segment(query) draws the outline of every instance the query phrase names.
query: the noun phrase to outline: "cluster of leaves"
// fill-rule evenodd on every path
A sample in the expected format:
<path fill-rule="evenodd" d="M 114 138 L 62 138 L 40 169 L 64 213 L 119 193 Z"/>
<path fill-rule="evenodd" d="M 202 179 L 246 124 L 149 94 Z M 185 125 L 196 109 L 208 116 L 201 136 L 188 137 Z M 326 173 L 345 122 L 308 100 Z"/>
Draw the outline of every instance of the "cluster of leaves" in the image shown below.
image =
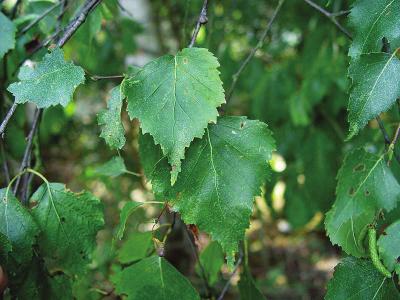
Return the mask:
<path fill-rule="evenodd" d="M 146 65 L 132 76 L 125 79 L 120 87 L 115 88 L 117 93 L 125 95 L 130 118 L 139 118 L 142 131 L 139 143 L 142 163 L 146 177 L 151 180 L 156 198 L 167 202 L 175 211 L 179 212 L 185 223 L 197 225 L 219 243 L 227 254 L 228 264 L 233 267 L 235 254 L 249 224 L 254 198 L 261 192 L 260 187 L 268 176 L 268 162 L 274 149 L 274 141 L 266 125 L 262 122 L 249 120 L 245 117 L 217 117 L 218 113 L 217 108 L 224 100 L 223 88 L 217 71 L 218 63 L 213 55 L 205 49 L 197 48 L 185 48 L 174 56 L 170 55 L 164 56 Z M 139 287 L 143 279 L 132 285 L 131 277 L 133 272 L 143 268 L 152 269 L 152 265 L 157 262 L 163 279 L 162 264 L 167 264 L 160 258 L 149 258 L 124 270 L 117 279 L 117 291 L 131 295 L 144 295 L 145 286 Z M 108 110 L 99 114 L 99 123 L 104 124 L 103 120 L 106 115 L 115 122 L 106 124 L 103 128 L 102 135 L 110 146 L 118 148 L 122 145 L 115 143 L 115 133 L 121 125 L 120 120 L 121 95 L 111 97 Z M 162 282 L 155 282 L 161 292 L 172 298 L 177 288 L 162 288 Z M 112 108 L 111 102 L 119 101 L 117 111 Z M 192 299 L 192 293 L 188 289 L 187 298 Z M 124 137 L 120 135 L 116 140 L 123 141 Z M 129 283 L 125 288 L 124 281 Z M 122 214 L 127 215 L 124 208 Z M 153 279 L 154 274 L 148 274 Z"/>
<path fill-rule="evenodd" d="M 111 21 L 117 7 L 117 1 L 105 1 L 91 13 L 64 50 L 58 48 L 38 53 L 38 63 L 18 69 L 18 80 L 7 87 L 18 105 L 29 102 L 46 109 L 42 123 L 61 123 L 58 112 L 65 118 L 64 107 L 69 105 L 76 88 L 85 82 L 85 70 L 103 73 L 103 66 L 97 62 L 113 58 L 108 74 L 125 72 L 122 83 L 109 90 L 107 107 L 98 113 L 97 121 L 106 144 L 119 154 L 95 170 L 95 174 L 113 178 L 126 174 L 139 175 L 128 170 L 121 155 L 130 139 L 123 124 L 141 124 L 138 136 L 140 163 L 157 203 L 178 213 L 186 224 L 193 224 L 214 240 L 200 253 L 195 272 L 211 286 L 217 282 L 225 257 L 231 269 L 250 222 L 255 197 L 261 195 L 261 186 L 266 186 L 265 198 L 275 217 L 285 217 L 293 229 L 301 229 L 330 208 L 335 183 L 334 178 L 343 145 L 342 125 L 335 122 L 343 116 L 346 58 L 342 53 L 348 43 L 323 19 L 293 19 L 289 29 L 273 32 L 274 43 L 267 49 L 278 61 L 272 64 L 264 52 L 254 58 L 238 83 L 238 94 L 244 101 L 237 103 L 235 98 L 224 106 L 224 114 L 220 114 L 225 97 L 223 83 L 230 83 L 239 58 L 232 54 L 239 43 L 249 46 L 258 42 L 254 38 L 231 41 L 241 36 L 241 27 L 230 28 L 225 15 L 217 13 L 212 17 L 214 39 L 200 43 L 208 48 L 184 48 L 173 55 L 164 55 L 139 68 L 123 69 L 123 57 L 136 49 L 127 28 L 139 31 L 138 26 L 127 19 L 105 29 L 107 43 L 117 43 L 117 37 L 122 36 L 121 52 L 112 52 L 95 37 L 102 27 L 103 20 Z M 348 152 L 337 177 L 336 202 L 326 215 L 325 226 L 330 240 L 352 256 L 342 260 L 328 286 L 327 299 L 399 298 L 394 282 L 388 279 L 392 271 L 399 275 L 399 210 L 397 206 L 400 190 L 396 171 L 390 161 L 395 150 L 392 144 L 381 154 L 374 148 L 367 151 L 357 146 L 366 144 L 360 130 L 371 120 L 390 109 L 399 97 L 399 23 L 396 13 L 400 8 L 399 1 L 382 0 L 378 1 L 359 0 L 354 3 L 349 17 L 354 36 L 349 52 L 351 85 L 348 112 L 350 127 Z M 102 208 L 98 199 L 88 192 L 73 193 L 62 185 L 46 182 L 32 194 L 25 207 L 12 193 L 11 185 L 0 192 L 0 264 L 9 273 L 11 294 L 21 299 L 50 298 L 89 298 L 84 276 L 95 246 L 95 237 L 104 224 Z M 110 280 L 115 294 L 134 299 L 167 299 L 177 296 L 189 299 L 200 299 L 199 294 L 189 281 L 162 256 L 165 238 L 161 242 L 154 230 L 130 233 L 115 253 L 117 263 L 112 265 Z M 17 35 L 27 22 L 54 4 L 51 0 L 40 5 L 32 1 L 24 15 L 13 22 L 0 12 L 0 60 L 7 53 L 9 73 L 17 71 L 18 62 L 29 53 L 25 42 L 46 36 L 54 30 L 59 11 L 50 14 L 33 30 L 16 39 Z M 242 299 L 259 299 L 263 297 L 252 278 L 246 253 L 238 287 Z M 110 250 L 122 239 L 129 220 L 146 203 L 129 201 L 122 209 Z M 265 10 L 265 3 L 239 3 L 237 8 L 258 31 L 255 15 Z M 282 180 L 286 185 L 284 211 L 275 208 L 271 189 Z M 301 0 L 287 5 L 277 28 L 284 27 L 287 19 L 305 8 Z M 287 169 L 271 174 L 269 166 L 274 149 L 287 160 Z M 7 129 L 6 142 L 13 148 L 19 136 L 24 146 L 24 135 L 14 135 L 14 126 L 24 127 L 17 108 L 17 121 Z M 373 233 L 376 226 L 380 237 L 366 240 L 367 232 Z M 185 32 L 176 44 L 181 45 L 189 33 Z M 125 106 L 132 123 L 123 119 Z M 64 56 L 75 59 L 80 66 L 65 60 Z M 224 6 L 216 4 L 215 12 L 222 11 Z M 239 115 L 247 111 L 252 120 Z M 274 129 L 274 138 L 264 122 Z M 225 39 L 231 42 L 218 44 L 214 42 Z M 47 134 L 45 125 L 39 134 Z"/>
<path fill-rule="evenodd" d="M 19 299 L 57 298 L 70 299 L 72 292 L 71 286 L 73 279 L 84 274 L 87 265 L 90 261 L 91 255 L 96 245 L 96 234 L 104 225 L 101 201 L 88 192 L 74 193 L 66 189 L 63 184 L 45 182 L 29 199 L 30 208 L 23 206 L 19 200 L 6 188 L 0 190 L 0 211 L 1 265 L 8 272 L 10 283 L 10 291 L 13 296 Z"/>
<path fill-rule="evenodd" d="M 143 151 L 142 162 L 145 174 L 154 184 L 154 193 L 179 213 L 187 224 L 194 224 L 211 235 L 212 239 L 219 243 L 227 256 L 228 264 L 232 267 L 241 241 L 248 226 L 255 196 L 261 193 L 261 187 L 268 175 L 268 163 L 276 145 L 266 124 L 243 117 L 219 117 L 217 108 L 226 101 L 218 70 L 219 62 L 208 50 L 201 48 L 186 48 L 176 54 L 163 56 L 128 74 L 121 84 L 113 89 L 107 109 L 99 114 L 98 121 L 102 129 L 102 136 L 111 148 L 121 149 L 125 143 L 124 131 L 121 121 L 122 100 L 127 99 L 127 109 L 131 119 L 138 118 L 142 132 L 140 146 Z M 3 208 L 2 241 L 8 250 L 4 255 L 3 265 L 15 281 L 20 276 L 12 265 L 8 265 L 8 258 L 21 259 L 20 251 L 26 252 L 26 259 L 18 263 L 31 263 L 33 249 L 37 249 L 34 258 L 35 265 L 32 272 L 48 274 L 49 282 L 33 275 L 28 280 L 19 282 L 11 292 L 21 291 L 26 294 L 17 297 L 42 297 L 43 293 L 52 293 L 53 288 L 41 291 L 33 280 L 41 280 L 42 284 L 52 286 L 55 274 L 64 274 L 66 280 L 56 279 L 58 285 L 71 286 L 71 280 L 80 276 L 84 270 L 85 263 L 93 249 L 96 233 L 103 224 L 101 211 L 95 198 L 89 194 L 74 194 L 57 184 L 48 183 L 33 194 L 29 202 L 34 208 L 26 209 L 9 191 L 12 180 L 3 197 Z M 64 53 L 59 47 L 46 54 L 35 67 L 24 66 L 19 70 L 18 81 L 9 85 L 8 90 L 14 97 L 17 104 L 31 102 L 41 109 L 60 104 L 66 106 L 70 101 L 77 86 L 83 83 L 85 75 L 83 69 L 64 59 Z M 154 256 L 145 259 L 146 250 L 137 257 L 127 256 L 122 248 L 118 257 L 123 264 L 141 259 L 141 261 L 116 273 L 113 278 L 118 294 L 127 294 L 130 298 L 141 297 L 156 297 L 155 293 L 171 298 L 183 293 L 188 300 L 200 297 L 190 283 L 163 258 Z M 114 177 L 127 171 L 121 158 L 115 158 L 98 171 Z M 125 222 L 130 213 L 137 205 L 128 205 L 121 213 L 122 227 L 117 235 L 122 236 Z M 20 223 L 12 222 L 8 219 L 23 212 L 22 222 L 31 222 L 21 230 Z M 141 238 L 145 240 L 148 249 L 150 234 L 144 234 Z M 20 246 L 21 240 L 29 236 L 24 245 Z M 29 275 L 25 268 L 18 269 Z M 214 270 L 210 276 L 216 277 Z M 138 272 L 144 276 L 137 277 Z"/>
<path fill-rule="evenodd" d="M 378 155 L 361 149 L 355 149 L 347 154 L 337 177 L 336 201 L 326 216 L 325 224 L 327 233 L 333 244 L 337 244 L 348 254 L 352 256 L 343 260 L 336 269 L 334 276 L 328 287 L 327 299 L 348 298 L 363 299 L 367 298 L 382 299 L 398 299 L 399 293 L 390 279 L 394 270 L 399 276 L 399 262 L 400 248 L 397 242 L 399 231 L 395 232 L 399 225 L 398 204 L 400 197 L 400 186 L 389 165 L 393 155 L 395 139 L 383 153 Z M 368 122 L 393 106 L 400 95 L 399 85 L 400 61 L 398 56 L 400 43 L 399 20 L 395 13 L 400 9 L 400 1 L 371 1 L 359 0 L 354 3 L 349 17 L 354 36 L 349 52 L 350 59 L 349 76 L 352 81 L 348 108 L 350 129 L 349 139 L 356 135 Z M 377 242 L 374 227 L 384 224 Z M 383 217 L 394 210 L 392 218 L 386 221 Z M 368 230 L 370 238 L 368 242 L 364 241 Z M 363 260 L 362 257 L 368 257 L 372 260 Z M 388 156 L 388 162 L 384 159 Z M 391 219 L 395 220 L 392 224 Z"/>

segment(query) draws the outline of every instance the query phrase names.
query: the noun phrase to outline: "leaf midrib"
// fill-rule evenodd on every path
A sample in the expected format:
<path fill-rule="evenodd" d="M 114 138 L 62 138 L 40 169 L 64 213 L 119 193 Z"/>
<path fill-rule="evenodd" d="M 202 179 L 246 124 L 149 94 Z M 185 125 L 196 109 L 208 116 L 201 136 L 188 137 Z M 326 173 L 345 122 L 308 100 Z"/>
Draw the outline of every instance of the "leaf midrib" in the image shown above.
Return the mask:
<path fill-rule="evenodd" d="M 375 81 L 373 86 L 370 92 L 369 93 L 368 97 L 364 102 L 362 107 L 357 115 L 358 120 L 359 119 L 365 108 L 367 104 L 368 103 L 369 103 L 371 96 L 375 89 L 381 77 L 388 66 L 389 64 L 395 56 L 397 51 L 400 50 L 400 48 L 397 48 L 389 58 L 387 62 L 385 64 Z"/>

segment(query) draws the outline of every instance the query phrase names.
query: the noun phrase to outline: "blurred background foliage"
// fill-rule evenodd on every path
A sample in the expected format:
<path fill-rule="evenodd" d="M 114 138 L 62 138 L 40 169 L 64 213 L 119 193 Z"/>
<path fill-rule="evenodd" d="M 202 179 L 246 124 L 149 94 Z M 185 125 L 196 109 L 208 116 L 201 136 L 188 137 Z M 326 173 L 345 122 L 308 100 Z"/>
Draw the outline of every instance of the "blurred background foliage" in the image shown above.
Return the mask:
<path fill-rule="evenodd" d="M 348 85 L 347 74 L 349 41 L 329 20 L 302 0 L 285 1 L 265 43 L 241 75 L 229 101 L 223 108 L 223 114 L 244 115 L 266 122 L 274 134 L 278 148 L 272 159 L 273 174 L 263 188 L 262 197 L 257 197 L 251 225 L 247 232 L 250 272 L 257 286 L 268 299 L 321 299 L 325 293 L 325 287 L 340 256 L 340 250 L 332 246 L 325 234 L 323 223 L 325 213 L 332 205 L 336 185 L 335 176 L 345 153 L 355 147 L 367 145 L 373 151 L 385 146 L 375 122 L 349 143 L 344 143 L 347 133 L 346 111 Z M 151 186 L 143 178 L 102 165 L 119 154 L 124 159 L 127 171 L 142 173 L 138 151 L 138 122 L 130 122 L 124 109 L 123 116 L 127 142 L 121 153 L 111 151 L 99 136 L 96 114 L 105 107 L 111 89 L 121 82 L 121 78 L 102 79 L 101 76 L 122 75 L 166 53 L 173 53 L 187 45 L 202 5 L 201 0 L 104 0 L 64 48 L 66 57 L 86 69 L 86 84 L 79 87 L 74 100 L 65 108 L 60 106 L 49 108 L 44 113 L 34 148 L 35 165 L 50 181 L 66 183 L 73 191 L 88 189 L 101 199 L 105 206 L 106 226 L 98 237 L 98 248 L 94 254 L 90 273 L 73 288 L 77 299 L 115 299 L 110 281 L 116 269 L 144 257 L 154 251 L 151 231 L 161 239 L 166 229 L 161 225 L 172 221 L 173 214 L 155 205 L 145 205 L 136 210 L 129 219 L 123 240 L 112 248 L 121 209 L 128 201 L 152 201 Z M 197 41 L 197 47 L 206 47 L 219 59 L 221 75 L 226 92 L 230 88 L 233 76 L 251 49 L 255 47 L 277 4 L 277 0 L 210 0 L 208 12 L 208 24 L 201 29 Z M 200 257 L 204 270 L 197 264 L 191 243 L 178 217 L 165 245 L 165 257 L 188 277 L 203 296 L 207 294 L 202 274 L 205 270 L 209 290 L 215 296 L 219 294 L 230 275 L 218 244 L 210 243 L 209 236 L 199 233 Z M 16 49 L 3 59 L 1 71 L 2 115 L 13 100 L 4 88 L 16 79 L 20 61 L 27 56 L 33 61 L 40 60 L 46 50 L 32 54 L 35 48 L 61 25 L 57 20 L 60 7 L 25 34 L 18 37 Z M 33 106 L 19 106 L 8 128 L 2 147 L 2 161 L 7 155 L 13 175 L 17 171 L 25 146 L 25 138 L 32 120 Z M 22 29 L 42 12 L 54 4 L 55 0 L 22 0 L 20 17 L 14 21 Z M 352 1 L 338 0 L 314 1 L 332 13 L 350 9 Z M 239 271 L 234 276 L 226 299 L 237 299 L 239 295 Z M 395 109 L 383 115 L 389 131 L 393 130 L 392 121 L 398 115 Z M 65 16 L 72 16 L 82 1 L 69 1 Z M 5 0 L 3 10 L 9 12 L 15 1 Z M 339 17 L 339 21 L 346 27 L 346 17 Z M 3 187 L 6 180 L 2 174 Z"/>

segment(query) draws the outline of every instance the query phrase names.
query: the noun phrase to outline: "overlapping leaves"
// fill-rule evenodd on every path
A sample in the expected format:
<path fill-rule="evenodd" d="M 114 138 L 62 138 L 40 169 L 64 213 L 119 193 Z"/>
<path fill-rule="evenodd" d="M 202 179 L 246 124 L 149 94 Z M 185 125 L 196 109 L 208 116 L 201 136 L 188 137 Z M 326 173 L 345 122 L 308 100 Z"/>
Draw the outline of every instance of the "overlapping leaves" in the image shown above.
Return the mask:
<path fill-rule="evenodd" d="M 33 194 L 30 201 L 36 205 L 32 210 L 32 214 L 42 232 L 38 238 L 40 251 L 45 258 L 46 265 L 50 269 L 62 269 L 71 274 L 81 273 L 89 261 L 89 258 L 96 244 L 96 234 L 102 227 L 104 223 L 101 202 L 91 194 L 87 192 L 75 194 L 65 189 L 64 185 L 53 183 L 48 186 L 43 185 Z"/>
<path fill-rule="evenodd" d="M 244 117 L 221 117 L 215 125 L 210 125 L 202 139 L 196 140 L 187 151 L 185 160 L 182 165 L 182 171 L 174 187 L 166 188 L 167 182 L 160 184 L 165 192 L 164 196 L 181 215 L 186 224 L 194 224 L 211 235 L 213 239 L 219 242 L 227 255 L 231 264 L 238 247 L 238 242 L 243 239 L 245 230 L 249 225 L 249 220 L 252 210 L 254 197 L 260 194 L 260 188 L 268 174 L 268 162 L 275 147 L 275 143 L 266 125 L 262 122 L 250 120 Z M 165 173 L 161 163 L 153 167 L 154 171 L 149 175 L 160 174 L 165 181 Z M 158 157 L 155 162 L 162 161 L 162 157 Z"/>
<path fill-rule="evenodd" d="M 6 189 L 0 189 L 0 242 L 2 250 L 0 252 L 0 263 L 9 273 L 11 294 L 19 299 L 38 299 L 51 298 L 66 299 L 71 298 L 71 278 L 82 273 L 86 268 L 91 254 L 96 244 L 96 234 L 104 223 L 101 204 L 97 198 L 87 192 L 76 194 L 65 189 L 63 184 L 49 183 L 42 186 L 34 193 L 30 200 L 32 209 L 23 206 L 10 190 L 6 196 Z"/>
<path fill-rule="evenodd" d="M 352 80 L 353 85 L 350 93 L 349 108 L 350 137 L 358 133 L 369 121 L 390 108 L 400 96 L 400 88 L 398 84 L 400 77 L 400 62 L 398 53 L 400 48 L 400 20 L 397 15 L 400 9 L 400 2 L 396 0 L 386 0 L 378 1 L 360 0 L 355 3 L 350 15 L 350 23 L 353 27 L 354 37 L 349 53 L 351 57 L 351 61 L 349 69 L 349 76 Z"/>
<path fill-rule="evenodd" d="M 181 169 L 181 161 L 185 155 L 185 150 L 195 137 L 202 137 L 207 124 L 216 121 L 218 113 L 216 108 L 225 102 L 223 89 L 218 70 L 219 64 L 215 57 L 206 49 L 196 48 L 188 48 L 178 52 L 175 56 L 167 55 L 159 58 L 149 63 L 135 75 L 124 82 L 124 93 L 127 97 L 129 117 L 139 119 L 143 133 L 150 133 L 153 137 L 156 144 L 160 144 L 163 151 L 172 167 L 171 176 L 171 183 L 174 184 Z"/>
<path fill-rule="evenodd" d="M 327 232 L 333 244 L 338 244 L 349 254 L 358 257 L 365 255 L 365 251 L 362 242 L 369 224 L 373 223 L 377 213 L 381 210 L 389 211 L 396 207 L 400 199 L 400 186 L 383 159 L 385 156 L 378 156 L 359 149 L 348 154 L 344 160 L 343 164 L 337 175 L 338 180 L 335 203 L 331 209 L 327 214 L 325 223 Z"/>

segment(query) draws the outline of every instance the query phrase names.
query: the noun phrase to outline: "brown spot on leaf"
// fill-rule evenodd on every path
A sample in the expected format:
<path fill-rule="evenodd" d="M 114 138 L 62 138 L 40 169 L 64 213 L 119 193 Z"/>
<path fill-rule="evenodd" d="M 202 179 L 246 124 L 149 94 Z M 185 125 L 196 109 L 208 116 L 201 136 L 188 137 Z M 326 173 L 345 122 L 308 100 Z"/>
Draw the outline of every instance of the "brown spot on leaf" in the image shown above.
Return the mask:
<path fill-rule="evenodd" d="M 353 172 L 364 171 L 365 169 L 365 164 L 362 163 L 357 165 L 353 168 Z"/>

